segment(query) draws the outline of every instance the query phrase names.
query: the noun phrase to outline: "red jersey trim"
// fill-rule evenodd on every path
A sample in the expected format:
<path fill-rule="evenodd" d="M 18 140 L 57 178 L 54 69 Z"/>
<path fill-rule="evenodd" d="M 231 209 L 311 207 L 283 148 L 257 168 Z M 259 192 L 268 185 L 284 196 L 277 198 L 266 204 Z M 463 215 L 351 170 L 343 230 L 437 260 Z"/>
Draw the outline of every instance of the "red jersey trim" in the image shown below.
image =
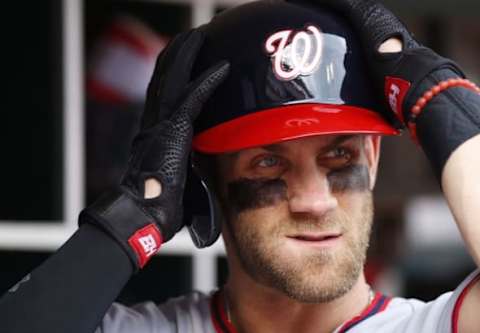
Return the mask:
<path fill-rule="evenodd" d="M 479 274 L 470 281 L 460 294 L 457 300 L 456 301 L 452 315 L 452 332 L 454 333 L 458 333 L 458 325 L 460 310 L 464 300 L 468 292 L 473 286 L 476 282 L 480 280 L 480 274 Z"/>
<path fill-rule="evenodd" d="M 216 333 L 237 333 L 236 329 L 228 319 L 228 317 L 225 311 L 225 307 L 223 299 L 221 296 L 221 291 L 215 292 L 210 301 L 211 319 L 215 329 Z"/>
<path fill-rule="evenodd" d="M 368 307 L 362 311 L 362 313 L 343 324 L 338 332 L 338 333 L 342 333 L 346 332 L 363 321 L 374 315 L 384 311 L 390 302 L 391 298 L 377 292 L 374 298 Z"/>
<path fill-rule="evenodd" d="M 211 319 L 216 333 L 237 333 L 236 329 L 229 320 L 225 312 L 225 307 L 223 299 L 221 296 L 221 291 L 217 291 L 211 298 L 210 303 Z M 344 324 L 338 332 L 339 333 L 344 333 L 364 320 L 376 314 L 385 310 L 392 298 L 383 295 L 377 292 L 374 298 L 368 307 L 359 315 L 353 318 Z"/>

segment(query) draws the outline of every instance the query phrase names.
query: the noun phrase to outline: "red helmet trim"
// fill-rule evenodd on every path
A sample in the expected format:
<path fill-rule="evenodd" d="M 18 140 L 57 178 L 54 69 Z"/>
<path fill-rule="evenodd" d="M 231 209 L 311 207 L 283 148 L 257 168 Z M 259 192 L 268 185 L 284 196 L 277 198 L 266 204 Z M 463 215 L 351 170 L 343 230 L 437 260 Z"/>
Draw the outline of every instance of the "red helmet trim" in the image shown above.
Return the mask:
<path fill-rule="evenodd" d="M 246 115 L 215 126 L 196 135 L 193 140 L 193 149 L 198 152 L 209 153 L 221 153 L 232 152 L 248 148 L 267 145 L 284 141 L 310 136 L 332 134 L 366 134 L 397 135 L 401 133 L 389 124 L 377 113 L 363 108 L 345 105 L 309 104 L 300 104 L 290 105 L 264 110 Z"/>

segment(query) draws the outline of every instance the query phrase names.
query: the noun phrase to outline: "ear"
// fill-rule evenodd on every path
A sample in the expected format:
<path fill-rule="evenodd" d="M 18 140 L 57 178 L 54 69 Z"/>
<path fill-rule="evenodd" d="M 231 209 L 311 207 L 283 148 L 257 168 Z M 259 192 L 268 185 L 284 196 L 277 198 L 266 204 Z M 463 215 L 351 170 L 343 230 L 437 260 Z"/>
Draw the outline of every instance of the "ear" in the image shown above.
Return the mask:
<path fill-rule="evenodd" d="M 374 190 L 373 189 L 375 185 L 378 168 L 378 164 L 380 155 L 381 137 L 380 135 L 366 135 L 365 140 L 365 149 L 366 157 L 369 169 L 370 183 L 370 190 Z"/>

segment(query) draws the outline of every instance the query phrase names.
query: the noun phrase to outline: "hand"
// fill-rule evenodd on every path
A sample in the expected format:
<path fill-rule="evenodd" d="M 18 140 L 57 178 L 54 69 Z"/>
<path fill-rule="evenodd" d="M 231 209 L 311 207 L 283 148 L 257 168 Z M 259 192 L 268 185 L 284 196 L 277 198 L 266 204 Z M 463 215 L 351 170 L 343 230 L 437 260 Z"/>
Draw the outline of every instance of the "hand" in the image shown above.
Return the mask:
<path fill-rule="evenodd" d="M 176 36 L 159 56 L 147 92 L 147 98 L 140 131 L 134 141 L 127 171 L 119 187 L 82 212 L 79 222 L 90 222 L 100 226 L 119 242 L 129 255 L 135 267 L 143 267 L 147 261 L 158 249 L 160 244 L 171 239 L 183 226 L 183 217 L 182 200 L 193 133 L 192 123 L 199 113 L 204 103 L 228 74 L 229 64 L 225 62 L 218 63 L 191 82 L 191 72 L 197 54 L 203 42 L 204 36 L 200 30 L 193 30 Z M 150 187 L 158 187 L 156 194 L 145 190 L 145 184 Z"/>
<path fill-rule="evenodd" d="M 374 0 L 306 0 L 308 2 L 332 9 L 347 18 L 357 32 L 361 40 L 372 76 L 379 93 L 385 96 L 385 108 L 388 113 L 394 113 L 397 119 L 404 125 L 411 119 L 411 109 L 421 95 L 432 86 L 421 85 L 425 78 L 431 73 L 445 69 L 452 69 L 451 77 L 463 77 L 463 73 L 454 62 L 438 55 L 433 51 L 417 42 L 412 35 L 398 18 L 381 4 Z M 287 0 L 291 2 L 301 2 L 303 1 Z"/>
<path fill-rule="evenodd" d="M 380 94 L 385 96 L 385 114 L 394 124 L 399 122 L 404 125 L 408 125 L 412 138 L 421 145 L 429 160 L 439 182 L 446 162 L 454 150 L 465 142 L 479 133 L 480 129 L 479 97 L 480 89 L 470 82 L 460 79 L 465 77 L 459 67 L 452 61 L 438 55 L 430 49 L 419 44 L 398 18 L 382 5 L 373 0 L 286 0 L 290 2 L 308 2 L 319 5 L 324 9 L 331 9 L 346 17 L 351 23 L 361 39 L 373 80 Z M 433 97 L 432 87 L 439 91 L 442 85 L 450 88 Z M 427 98 L 432 99 L 426 104 Z"/>

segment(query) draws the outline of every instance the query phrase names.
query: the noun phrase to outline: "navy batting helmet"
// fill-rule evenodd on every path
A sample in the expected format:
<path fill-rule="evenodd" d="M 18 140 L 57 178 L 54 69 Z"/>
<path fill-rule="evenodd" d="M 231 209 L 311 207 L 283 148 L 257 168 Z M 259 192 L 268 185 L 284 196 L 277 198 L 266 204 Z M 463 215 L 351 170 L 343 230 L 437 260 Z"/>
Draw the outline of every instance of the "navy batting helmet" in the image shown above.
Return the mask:
<path fill-rule="evenodd" d="M 398 134 L 398 130 L 390 125 L 377 110 L 381 109 L 378 97 L 374 96 L 359 42 L 348 22 L 328 9 L 323 10 L 304 4 L 270 0 L 252 2 L 226 11 L 218 15 L 204 27 L 206 38 L 195 65 L 194 74 L 199 73 L 222 60 L 230 61 L 230 74 L 205 105 L 195 124 L 195 135 L 193 141 L 193 153 L 215 154 L 235 151 L 313 135 L 356 133 L 391 135 Z M 190 207 L 196 217 L 200 207 L 210 206 L 210 218 L 194 218 L 189 227 L 194 242 L 198 247 L 208 246 L 217 239 L 220 231 L 220 222 L 218 205 L 206 178 L 198 170 L 209 196 L 200 204 L 198 197 L 190 200 Z M 192 208 L 192 202 L 196 202 L 196 207 Z"/>

